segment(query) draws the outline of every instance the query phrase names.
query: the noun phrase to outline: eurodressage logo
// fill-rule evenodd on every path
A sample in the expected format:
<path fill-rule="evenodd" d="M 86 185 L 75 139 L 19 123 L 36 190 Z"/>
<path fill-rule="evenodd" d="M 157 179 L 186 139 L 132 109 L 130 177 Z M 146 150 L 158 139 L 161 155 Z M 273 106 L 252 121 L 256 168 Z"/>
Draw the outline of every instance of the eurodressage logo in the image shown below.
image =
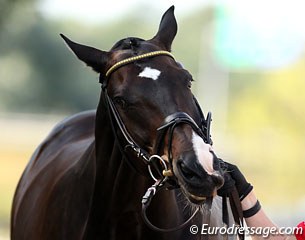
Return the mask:
<path fill-rule="evenodd" d="M 256 227 L 240 226 L 233 224 L 232 226 L 228 227 L 224 226 L 220 227 L 212 227 L 207 224 L 202 224 L 201 226 L 193 225 L 189 228 L 191 234 L 194 235 L 200 234 L 201 235 L 240 235 L 244 234 L 248 236 L 254 236 L 252 235 L 262 236 L 263 238 L 267 238 L 272 235 L 284 235 L 303 234 L 303 228 L 299 227 L 283 227 L 279 228 L 275 227 Z"/>

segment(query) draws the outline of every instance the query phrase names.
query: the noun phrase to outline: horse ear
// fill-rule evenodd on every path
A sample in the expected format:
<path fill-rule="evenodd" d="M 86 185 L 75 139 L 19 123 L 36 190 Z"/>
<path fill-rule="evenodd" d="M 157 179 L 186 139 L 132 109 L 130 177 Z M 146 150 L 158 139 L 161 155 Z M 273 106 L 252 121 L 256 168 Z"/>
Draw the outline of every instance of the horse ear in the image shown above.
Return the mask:
<path fill-rule="evenodd" d="M 171 51 L 171 46 L 177 32 L 177 24 L 174 13 L 175 6 L 171 6 L 163 15 L 159 26 L 159 29 L 156 35 L 154 36 L 152 40 L 155 41 L 164 48 L 168 51 Z"/>
<path fill-rule="evenodd" d="M 89 66 L 95 71 L 99 73 L 104 73 L 104 72 L 108 58 L 108 52 L 102 51 L 95 48 L 83 45 L 77 43 L 72 41 L 68 38 L 62 34 L 59 35 L 64 39 L 64 40 L 68 46 L 74 53 L 78 58 Z"/>

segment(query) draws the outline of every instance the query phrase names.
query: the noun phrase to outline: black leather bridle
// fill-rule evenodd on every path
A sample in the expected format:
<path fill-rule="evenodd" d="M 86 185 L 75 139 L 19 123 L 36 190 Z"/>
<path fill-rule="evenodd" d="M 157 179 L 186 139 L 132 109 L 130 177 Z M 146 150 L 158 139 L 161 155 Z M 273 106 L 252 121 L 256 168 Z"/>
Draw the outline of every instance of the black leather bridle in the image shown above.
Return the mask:
<path fill-rule="evenodd" d="M 151 176 L 155 182 L 146 192 L 142 199 L 142 212 L 143 218 L 146 223 L 151 229 L 162 232 L 167 232 L 176 231 L 186 226 L 195 216 L 198 212 L 200 208 L 197 208 L 188 220 L 176 227 L 165 229 L 157 227 L 149 221 L 146 215 L 146 210 L 155 194 L 163 187 L 167 187 L 174 188 L 179 187 L 174 176 L 172 177 L 165 176 L 160 168 L 160 162 L 164 172 L 168 170 L 167 162 L 159 155 L 164 145 L 164 140 L 167 134 L 168 136 L 168 158 L 169 168 L 172 168 L 172 142 L 174 129 L 181 124 L 185 124 L 190 125 L 195 132 L 203 139 L 205 143 L 212 144 L 210 132 L 211 120 L 212 120 L 210 111 L 205 118 L 203 113 L 195 97 L 193 98 L 199 112 L 200 118 L 200 122 L 199 126 L 186 112 L 178 112 L 171 114 L 165 118 L 163 125 L 157 129 L 156 152 L 155 150 L 156 155 L 150 155 L 142 147 L 137 144 L 127 130 L 112 99 L 108 96 L 107 88 L 110 75 L 119 68 L 126 65 L 145 58 L 150 58 L 163 55 L 174 58 L 172 54 L 166 51 L 156 51 L 128 58 L 118 62 L 108 69 L 105 75 L 100 74 L 100 81 L 102 85 L 102 91 L 105 103 L 107 108 L 112 129 L 123 157 L 127 164 L 141 174 L 144 174 L 139 170 L 138 170 L 134 162 L 127 156 L 127 151 L 131 150 L 135 153 L 136 157 L 145 163 Z M 125 140 L 126 144 L 121 146 L 117 132 L 117 127 Z M 228 213 L 223 213 L 223 218 L 227 217 Z M 227 200 L 224 199 L 223 202 Z"/>

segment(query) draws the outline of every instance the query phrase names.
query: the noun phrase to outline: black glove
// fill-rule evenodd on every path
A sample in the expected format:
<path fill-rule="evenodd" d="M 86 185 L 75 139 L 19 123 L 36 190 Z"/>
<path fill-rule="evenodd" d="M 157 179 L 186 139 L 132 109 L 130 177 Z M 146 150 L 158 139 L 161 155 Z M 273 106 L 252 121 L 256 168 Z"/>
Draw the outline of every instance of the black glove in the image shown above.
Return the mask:
<path fill-rule="evenodd" d="M 232 192 L 235 186 L 235 181 L 228 172 L 225 172 L 224 175 L 224 184 L 221 188 L 217 190 L 217 193 L 219 196 L 226 197 Z"/>
<path fill-rule="evenodd" d="M 221 166 L 225 173 L 224 175 L 225 181 L 223 187 L 218 190 L 218 195 L 222 196 L 225 194 L 227 195 L 232 189 L 232 184 L 234 188 L 234 184 L 235 185 L 239 195 L 240 201 L 241 201 L 252 191 L 253 187 L 250 183 L 248 183 L 244 176 L 241 172 L 236 165 L 231 164 L 220 159 L 219 158 Z"/>

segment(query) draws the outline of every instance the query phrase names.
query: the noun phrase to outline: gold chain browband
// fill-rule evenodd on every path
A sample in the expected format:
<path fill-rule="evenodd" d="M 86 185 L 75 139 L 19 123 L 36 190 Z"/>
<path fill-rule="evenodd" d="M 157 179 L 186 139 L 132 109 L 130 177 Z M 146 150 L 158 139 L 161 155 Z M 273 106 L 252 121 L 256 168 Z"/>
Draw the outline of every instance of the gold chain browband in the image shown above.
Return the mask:
<path fill-rule="evenodd" d="M 111 73 L 115 71 L 117 69 L 122 66 L 136 61 L 142 59 L 156 56 L 161 55 L 166 55 L 172 57 L 174 60 L 174 56 L 169 52 L 167 51 L 163 51 L 159 50 L 161 51 L 155 51 L 151 52 L 136 56 L 131 57 L 120 61 L 116 63 L 108 69 L 108 70 L 105 75 L 107 77 L 109 77 Z"/>

